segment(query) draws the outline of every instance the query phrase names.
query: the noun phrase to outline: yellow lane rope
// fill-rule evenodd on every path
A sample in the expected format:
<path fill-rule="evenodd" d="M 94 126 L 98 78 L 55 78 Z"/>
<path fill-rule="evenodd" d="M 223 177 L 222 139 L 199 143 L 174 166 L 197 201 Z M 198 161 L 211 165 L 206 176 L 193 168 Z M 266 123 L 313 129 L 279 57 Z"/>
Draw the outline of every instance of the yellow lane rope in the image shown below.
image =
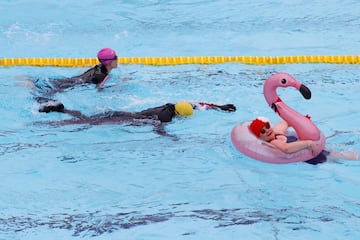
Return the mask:
<path fill-rule="evenodd" d="M 248 64 L 261 65 L 282 64 L 309 63 L 349 64 L 360 64 L 360 55 L 347 55 L 345 56 L 274 56 L 276 57 L 268 56 L 187 56 L 165 57 L 118 57 L 118 64 L 160 65 L 170 65 L 193 64 L 211 64 L 234 63 Z M 0 66 L 46 66 L 69 67 L 82 67 L 95 65 L 99 63 L 96 58 L 0 58 Z"/>

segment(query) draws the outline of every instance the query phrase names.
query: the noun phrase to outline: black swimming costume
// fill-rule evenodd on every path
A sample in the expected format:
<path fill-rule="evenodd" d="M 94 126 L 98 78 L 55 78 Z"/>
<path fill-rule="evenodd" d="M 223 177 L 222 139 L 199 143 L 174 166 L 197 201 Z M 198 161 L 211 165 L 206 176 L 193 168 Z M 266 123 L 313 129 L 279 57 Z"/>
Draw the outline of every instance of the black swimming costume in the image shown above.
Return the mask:
<path fill-rule="evenodd" d="M 167 104 L 157 107 L 147 109 L 137 113 L 138 114 L 141 116 L 149 116 L 156 119 L 161 121 L 162 122 L 170 122 L 175 115 L 175 105 L 170 103 L 167 103 Z"/>
<path fill-rule="evenodd" d="M 327 157 L 329 154 L 329 152 L 325 150 L 322 150 L 317 156 L 309 160 L 305 161 L 307 163 L 314 165 L 321 163 L 323 163 L 327 161 Z M 287 138 L 287 143 L 294 142 L 298 140 L 295 136 L 286 136 Z"/>
<path fill-rule="evenodd" d="M 46 80 L 38 79 L 34 81 L 34 85 L 37 87 L 37 91 L 35 99 L 41 103 L 51 100 L 52 96 L 57 93 L 76 86 L 78 85 L 93 84 L 98 84 L 102 82 L 108 75 L 108 71 L 107 71 L 106 67 L 100 64 L 89 69 L 81 75 L 63 79 L 50 79 Z"/>
<path fill-rule="evenodd" d="M 100 64 L 89 69 L 81 75 L 69 78 L 58 80 L 52 80 L 51 82 L 53 86 L 54 89 L 64 90 L 73 87 L 77 85 L 86 84 L 98 84 L 102 82 L 108 74 L 106 67 Z"/>

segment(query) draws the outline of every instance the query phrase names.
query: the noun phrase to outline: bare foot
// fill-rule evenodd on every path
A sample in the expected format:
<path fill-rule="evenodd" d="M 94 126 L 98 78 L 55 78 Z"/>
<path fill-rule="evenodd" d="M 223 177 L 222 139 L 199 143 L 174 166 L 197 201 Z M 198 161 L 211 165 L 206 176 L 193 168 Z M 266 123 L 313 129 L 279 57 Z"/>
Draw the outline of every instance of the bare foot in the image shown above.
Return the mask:
<path fill-rule="evenodd" d="M 348 152 L 342 154 L 344 154 L 344 158 L 351 160 L 359 160 L 359 154 L 355 152 L 350 151 Z"/>
<path fill-rule="evenodd" d="M 39 109 L 39 112 L 47 112 L 45 113 L 54 112 L 63 112 L 64 110 L 64 106 L 61 102 L 57 101 L 50 101 L 46 103 L 41 105 Z"/>
<path fill-rule="evenodd" d="M 20 81 L 22 82 L 18 83 L 19 86 L 23 86 L 31 89 L 35 89 L 36 87 L 32 81 L 30 80 L 23 80 L 25 81 Z"/>

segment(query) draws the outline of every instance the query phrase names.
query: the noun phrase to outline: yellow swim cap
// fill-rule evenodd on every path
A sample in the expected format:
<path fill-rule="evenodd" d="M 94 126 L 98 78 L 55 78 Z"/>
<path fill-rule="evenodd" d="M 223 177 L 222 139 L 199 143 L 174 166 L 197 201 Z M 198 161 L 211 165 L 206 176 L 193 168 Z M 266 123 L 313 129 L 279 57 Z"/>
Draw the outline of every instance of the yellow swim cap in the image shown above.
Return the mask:
<path fill-rule="evenodd" d="M 194 110 L 193 109 L 192 105 L 188 102 L 182 101 L 183 102 L 179 102 L 175 104 L 175 110 L 177 113 L 178 114 L 184 116 L 190 116 L 192 115 Z"/>

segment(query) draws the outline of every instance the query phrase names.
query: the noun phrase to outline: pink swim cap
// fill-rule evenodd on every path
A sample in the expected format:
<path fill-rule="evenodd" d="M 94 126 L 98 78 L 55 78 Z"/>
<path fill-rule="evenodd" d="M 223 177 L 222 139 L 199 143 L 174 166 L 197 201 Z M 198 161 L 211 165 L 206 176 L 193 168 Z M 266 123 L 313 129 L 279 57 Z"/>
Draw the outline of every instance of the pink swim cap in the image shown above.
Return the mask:
<path fill-rule="evenodd" d="M 110 64 L 112 61 L 117 59 L 117 56 L 115 51 L 109 48 L 104 48 L 100 50 L 97 55 L 98 59 L 99 60 L 101 64 L 106 65 Z"/>

